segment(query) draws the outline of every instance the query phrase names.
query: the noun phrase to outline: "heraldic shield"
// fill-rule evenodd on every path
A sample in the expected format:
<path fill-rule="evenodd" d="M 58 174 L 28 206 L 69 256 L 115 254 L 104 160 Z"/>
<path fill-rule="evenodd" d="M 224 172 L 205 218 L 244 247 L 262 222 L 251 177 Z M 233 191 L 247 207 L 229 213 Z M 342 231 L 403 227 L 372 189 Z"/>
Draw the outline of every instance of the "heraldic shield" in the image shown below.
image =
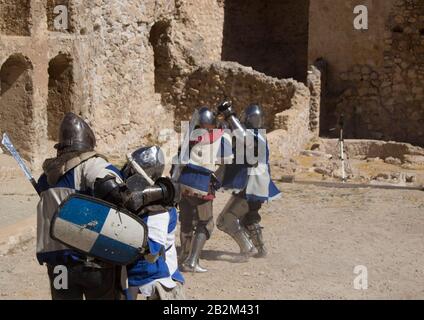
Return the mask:
<path fill-rule="evenodd" d="M 147 227 L 143 221 L 135 215 L 125 210 L 104 201 L 91 197 L 77 194 L 73 194 L 63 201 L 59 207 L 52 220 L 50 232 L 52 238 L 71 248 L 90 256 L 115 265 L 127 265 L 132 263 L 140 257 L 144 252 L 147 245 Z"/>

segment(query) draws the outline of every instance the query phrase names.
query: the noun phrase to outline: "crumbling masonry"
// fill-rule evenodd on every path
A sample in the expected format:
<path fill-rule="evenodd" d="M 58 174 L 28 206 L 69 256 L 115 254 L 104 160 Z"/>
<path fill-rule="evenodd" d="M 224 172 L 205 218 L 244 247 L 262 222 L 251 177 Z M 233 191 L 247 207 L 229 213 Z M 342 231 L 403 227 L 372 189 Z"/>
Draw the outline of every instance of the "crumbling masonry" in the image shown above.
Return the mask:
<path fill-rule="evenodd" d="M 187 120 L 195 108 L 201 105 L 214 106 L 225 98 L 231 98 L 238 112 L 253 101 L 262 104 L 267 112 L 267 129 L 276 131 L 281 155 L 286 156 L 299 150 L 311 138 L 320 134 L 327 135 L 342 111 L 347 117 L 348 133 L 351 137 L 391 139 L 424 145 L 424 101 L 422 68 L 424 47 L 424 17 L 422 0 L 370 0 L 370 29 L 366 31 L 353 30 L 353 8 L 358 1 L 343 1 L 343 5 L 327 0 L 159 0 L 128 1 L 108 0 L 0 0 L 0 61 L 1 71 L 0 130 L 8 132 L 23 155 L 33 164 L 39 164 L 44 157 L 53 154 L 53 146 L 61 116 L 68 111 L 76 112 L 88 120 L 93 127 L 99 140 L 98 147 L 102 153 L 122 156 L 128 149 L 142 144 L 157 143 L 164 130 L 179 130 L 180 120 Z M 67 29 L 55 27 L 59 5 L 66 6 L 68 15 Z"/>

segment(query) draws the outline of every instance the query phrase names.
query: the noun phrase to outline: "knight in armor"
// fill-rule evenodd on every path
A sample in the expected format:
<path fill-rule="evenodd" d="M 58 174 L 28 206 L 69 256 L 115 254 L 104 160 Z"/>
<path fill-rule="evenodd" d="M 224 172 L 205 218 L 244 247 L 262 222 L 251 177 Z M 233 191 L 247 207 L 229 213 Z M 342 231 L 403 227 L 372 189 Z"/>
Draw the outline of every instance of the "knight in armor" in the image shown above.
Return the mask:
<path fill-rule="evenodd" d="M 173 205 L 154 204 L 150 204 L 141 208 L 136 214 L 144 221 L 147 226 L 148 234 L 148 249 L 145 255 L 137 261 L 127 267 L 129 290 L 128 298 L 136 300 L 139 295 L 149 300 L 184 300 L 185 298 L 182 287 L 184 283 L 184 279 L 178 268 L 177 253 L 175 243 L 175 235 L 178 218 L 178 214 L 176 209 Z M 155 145 L 151 147 L 143 147 L 138 149 L 132 153 L 131 158 L 124 167 L 122 171 L 124 178 L 129 189 L 134 192 L 144 190 L 150 186 L 152 181 L 158 181 L 162 176 L 164 169 L 164 155 L 161 149 Z M 175 201 L 177 201 L 179 195 L 175 195 Z"/>
<path fill-rule="evenodd" d="M 39 179 L 37 187 L 40 192 L 40 199 L 37 209 L 37 259 L 41 265 L 46 264 L 50 281 L 52 299 L 59 300 L 102 299 L 123 299 L 121 283 L 121 268 L 106 262 L 94 258 L 70 248 L 51 238 L 50 233 L 50 227 L 52 219 L 59 206 L 69 195 L 77 193 L 95 197 L 111 203 L 134 212 L 149 203 L 159 201 L 166 201 L 174 191 L 168 183 L 161 183 L 137 192 L 131 192 L 123 182 L 120 171 L 108 162 L 106 158 L 95 151 L 96 141 L 93 131 L 83 119 L 72 113 L 66 113 L 59 129 L 59 141 L 55 146 L 57 153 L 56 158 L 44 160 L 43 168 L 44 172 Z M 68 273 L 68 289 L 55 288 L 55 266 L 66 266 Z"/>
<path fill-rule="evenodd" d="M 223 115 L 228 125 L 233 131 L 233 136 L 236 141 L 233 143 L 235 156 L 232 164 L 225 166 L 224 175 L 222 185 L 224 189 L 236 190 L 217 219 L 217 225 L 218 229 L 230 235 L 240 247 L 240 253 L 245 260 L 252 256 L 259 257 L 265 257 L 267 252 L 263 238 L 262 228 L 260 224 L 261 218 L 259 211 L 263 203 L 279 196 L 280 192 L 271 179 L 269 163 L 269 150 L 265 135 L 260 132 L 264 125 L 264 116 L 262 108 L 258 104 L 253 104 L 247 107 L 242 115 L 242 122 L 237 117 L 230 102 L 225 102 L 218 107 L 219 114 Z M 255 161 L 249 161 L 245 155 L 254 155 Z M 236 156 L 239 151 L 243 151 L 244 159 Z"/>
<path fill-rule="evenodd" d="M 225 131 L 216 127 L 216 116 L 208 107 L 202 107 L 195 111 L 190 122 L 188 148 L 180 150 L 180 156 L 184 161 L 182 167 L 174 166 L 172 174 L 174 180 L 180 184 L 181 200 L 179 205 L 180 213 L 181 230 L 180 234 L 181 246 L 180 256 L 181 270 L 185 272 L 196 272 L 201 273 L 208 271 L 199 265 L 200 255 L 206 242 L 210 237 L 214 228 L 213 213 L 213 202 L 216 190 L 221 186 L 215 174 L 218 166 L 227 159 L 232 157 L 231 138 Z"/>

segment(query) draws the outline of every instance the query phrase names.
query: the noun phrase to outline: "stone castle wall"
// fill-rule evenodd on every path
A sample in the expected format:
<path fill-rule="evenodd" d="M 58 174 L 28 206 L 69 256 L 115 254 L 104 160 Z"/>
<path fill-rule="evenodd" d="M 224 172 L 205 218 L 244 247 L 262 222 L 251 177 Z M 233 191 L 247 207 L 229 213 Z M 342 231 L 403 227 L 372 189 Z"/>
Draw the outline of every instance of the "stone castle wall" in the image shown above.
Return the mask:
<path fill-rule="evenodd" d="M 60 1 L 31 1 L 31 7 L 26 0 L 2 0 L 0 12 L 6 7 L 11 16 L 6 20 L 1 19 L 0 38 L 1 93 L 0 108 L 0 130 L 8 132 L 23 155 L 33 163 L 39 163 L 45 156 L 54 154 L 52 146 L 57 136 L 58 125 L 64 112 L 73 111 L 83 116 L 92 125 L 98 139 L 98 149 L 107 154 L 126 152 L 128 148 L 155 140 L 162 127 L 173 127 L 172 110 L 166 110 L 161 103 L 160 95 L 156 94 L 154 86 L 154 52 L 149 40 L 149 34 L 152 24 L 162 16 L 175 15 L 174 1 L 145 1 L 132 4 L 119 1 L 86 1 L 78 0 Z M 69 9 L 69 30 L 53 30 L 53 7 L 59 4 L 67 4 Z M 29 15 L 26 27 L 22 26 L 22 21 L 18 19 L 14 25 L 8 21 L 24 15 Z M 160 123 L 149 119 L 163 119 Z"/>
<path fill-rule="evenodd" d="M 217 62 L 201 66 L 189 75 L 185 81 L 185 85 L 182 90 L 173 92 L 173 104 L 177 106 L 175 112 L 175 120 L 177 125 L 181 120 L 186 120 L 193 112 L 195 108 L 204 105 L 214 108 L 226 98 L 232 101 L 236 111 L 240 115 L 243 109 L 252 103 L 257 103 L 261 105 L 265 111 L 265 119 L 266 129 L 270 131 L 281 128 L 283 125 L 279 120 L 278 115 L 284 111 L 292 108 L 296 104 L 292 101 L 299 91 L 308 91 L 304 84 L 298 82 L 292 79 L 281 79 L 270 77 L 251 68 L 243 66 L 235 62 Z M 308 97 L 302 102 L 302 106 L 309 112 L 308 107 Z M 308 130 L 308 124 L 304 127 Z"/>
<path fill-rule="evenodd" d="M 239 111 L 251 102 L 260 102 L 268 112 L 268 129 L 278 129 L 283 122 L 277 115 L 292 108 L 296 90 L 304 90 L 306 86 L 293 80 L 280 80 L 234 63 L 221 62 L 228 34 L 225 30 L 227 21 L 233 18 L 224 0 L 150 0 L 138 1 L 98 0 L 94 1 L 72 0 L 0 0 L 0 59 L 1 73 L 0 129 L 9 133 L 21 153 L 34 164 L 39 164 L 45 157 L 54 155 L 53 145 L 56 139 L 60 120 L 65 112 L 72 111 L 82 115 L 92 126 L 98 139 L 98 150 L 103 153 L 122 156 L 128 149 L 142 144 L 157 143 L 162 133 L 178 129 L 180 120 L 188 120 L 194 109 L 206 103 L 212 107 L 225 98 L 232 99 Z M 57 16 L 53 9 L 60 4 L 68 7 L 69 21 L 67 30 L 57 30 L 53 22 Z M 296 102 L 309 114 L 309 96 L 302 103 Z M 294 114 L 289 118 L 296 121 Z"/>
<path fill-rule="evenodd" d="M 323 89 L 324 96 L 321 108 L 321 133 L 325 136 L 331 135 L 329 129 L 335 127 L 340 114 L 345 114 L 346 134 L 348 138 L 391 140 L 411 143 L 424 146 L 424 2 L 419 0 L 399 0 L 347 1 L 339 2 L 323 0 L 311 2 L 310 29 L 310 63 L 314 63 L 317 58 L 324 58 L 328 67 L 326 71 L 327 83 Z M 358 31 L 353 28 L 353 7 L 359 4 L 366 4 L 369 10 L 369 29 Z"/>
<path fill-rule="evenodd" d="M 232 0 L 225 3 L 222 60 L 235 61 L 271 76 L 280 78 L 293 78 L 299 81 L 305 82 L 308 65 L 308 42 L 309 0 L 276 0 L 258 1 Z"/>

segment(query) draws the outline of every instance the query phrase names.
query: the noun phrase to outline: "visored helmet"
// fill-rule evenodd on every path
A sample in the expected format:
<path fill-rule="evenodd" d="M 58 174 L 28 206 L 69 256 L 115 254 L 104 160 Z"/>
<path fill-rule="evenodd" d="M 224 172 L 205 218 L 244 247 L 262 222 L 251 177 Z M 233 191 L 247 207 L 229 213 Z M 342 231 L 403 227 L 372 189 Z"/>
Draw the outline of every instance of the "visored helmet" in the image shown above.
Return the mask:
<path fill-rule="evenodd" d="M 58 155 L 69 152 L 82 151 L 93 151 L 96 145 L 96 141 L 95 136 L 92 130 L 88 124 L 80 117 L 73 113 L 66 113 L 61 123 L 59 131 L 59 143 L 55 145 L 56 150 L 57 148 Z"/>
<path fill-rule="evenodd" d="M 259 129 L 263 128 L 264 124 L 264 114 L 262 108 L 257 104 L 252 104 L 245 109 L 242 115 L 241 120 L 243 122 L 247 129 Z"/>

